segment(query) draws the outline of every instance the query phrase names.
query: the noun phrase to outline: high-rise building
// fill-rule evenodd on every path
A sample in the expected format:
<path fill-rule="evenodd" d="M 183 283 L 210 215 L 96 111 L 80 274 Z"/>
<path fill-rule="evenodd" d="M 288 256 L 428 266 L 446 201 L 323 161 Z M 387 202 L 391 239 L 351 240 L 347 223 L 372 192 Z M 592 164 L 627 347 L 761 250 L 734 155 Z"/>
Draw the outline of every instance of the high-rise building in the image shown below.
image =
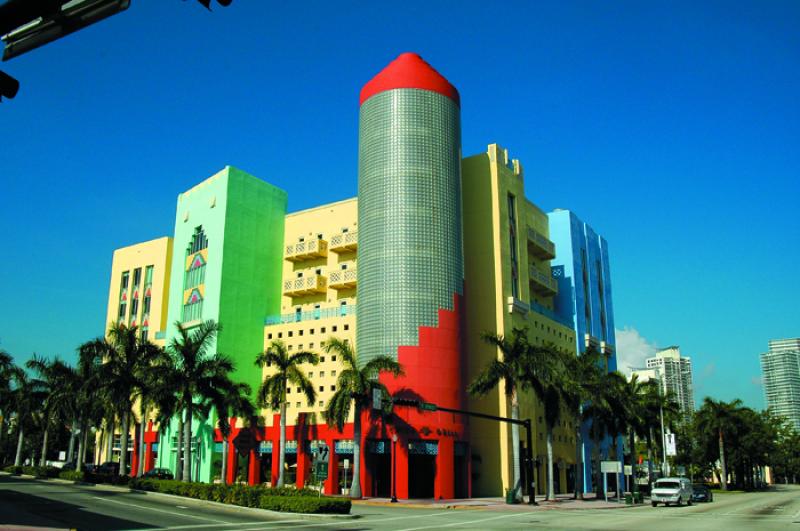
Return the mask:
<path fill-rule="evenodd" d="M 607 241 L 571 211 L 558 209 L 548 214 L 551 238 L 556 248 L 556 255 L 552 263 L 553 276 L 558 285 L 558 292 L 554 300 L 554 310 L 557 315 L 568 322 L 575 333 L 575 347 L 579 355 L 592 347 L 604 354 L 605 369 L 610 372 L 616 370 L 615 333 L 608 246 Z M 586 422 L 582 427 L 583 463 L 583 486 L 585 493 L 594 490 L 593 481 L 596 476 L 596 460 L 592 457 L 596 450 L 590 436 L 590 423 Z M 607 458 L 611 450 L 616 450 L 618 459 L 622 457 L 622 447 L 620 441 L 614 446 L 608 438 L 601 442 L 599 450 Z"/>
<path fill-rule="evenodd" d="M 775 413 L 784 417 L 793 425 L 796 430 L 800 431 L 800 338 L 791 338 L 792 339 L 769 340 L 769 352 L 761 354 L 761 363 L 765 396 L 768 407 Z"/>
<path fill-rule="evenodd" d="M 358 197 L 287 214 L 284 191 L 230 166 L 178 196 L 174 235 L 175 249 L 167 263 L 162 291 L 169 304 L 168 318 L 160 317 L 155 337 L 166 343 L 174 336 L 176 320 L 189 329 L 207 318 L 220 322 L 223 328 L 212 348 L 235 359 L 234 378 L 255 388 L 275 367 L 255 368 L 255 355 L 280 340 L 290 353 L 313 350 L 321 357 L 319 364 L 301 366 L 318 395 L 311 405 L 297 388 L 286 388 L 286 460 L 284 472 L 287 483 L 302 487 L 310 481 L 313 451 L 323 446 L 329 448 L 329 472 L 323 492 L 337 495 L 353 473 L 355 417 L 341 431 L 326 425 L 320 413 L 336 389 L 343 364 L 322 347 L 331 336 L 353 343 L 360 363 L 380 354 L 397 359 L 404 369 L 403 377 L 380 376 L 392 395 L 445 406 L 510 417 L 510 403 L 501 387 L 482 397 L 465 396 L 467 384 L 502 352 L 482 340 L 482 332 L 506 336 L 523 327 L 533 345 L 553 345 L 573 354 L 587 332 L 601 348 L 613 352 L 613 325 L 607 276 L 602 279 L 607 331 L 583 326 L 579 341 L 572 316 L 559 313 L 557 296 L 561 289 L 550 263 L 561 251 L 553 242 L 549 217 L 525 197 L 522 165 L 494 143 L 484 152 L 461 160 L 460 101 L 456 88 L 417 55 L 404 53 L 366 84 L 361 91 Z M 398 405 L 389 419 L 365 410 L 361 416 L 361 484 L 364 495 L 390 497 L 395 484 L 398 498 L 498 496 L 513 485 L 512 432 L 508 424 Z M 278 477 L 279 412 L 264 408 L 257 424 L 234 419 L 227 455 L 213 417 L 193 423 L 191 476 L 200 481 L 220 480 L 224 460 L 228 481 L 271 482 Z M 565 411 L 552 430 L 557 493 L 571 492 L 576 479 L 576 422 Z M 176 421 L 158 428 L 149 417 L 144 435 L 144 467 L 177 468 Z M 546 481 L 546 443 L 543 405 L 529 392 L 520 393 L 521 416 L 533 420 L 533 441 L 522 436 L 522 446 L 534 450 L 538 492 L 543 494 Z M 122 275 L 139 267 L 115 262 L 108 315 L 130 317 L 130 307 L 120 310 Z M 246 453 L 235 445 L 245 431 L 257 444 Z"/>
<path fill-rule="evenodd" d="M 695 409 L 691 359 L 681 355 L 679 346 L 671 346 L 657 351 L 654 357 L 646 359 L 646 368 L 634 370 L 633 374 L 639 375 L 639 379 L 643 381 L 655 378 L 659 381 L 663 391 L 671 393 L 677 402 L 685 418 L 689 420 Z"/>

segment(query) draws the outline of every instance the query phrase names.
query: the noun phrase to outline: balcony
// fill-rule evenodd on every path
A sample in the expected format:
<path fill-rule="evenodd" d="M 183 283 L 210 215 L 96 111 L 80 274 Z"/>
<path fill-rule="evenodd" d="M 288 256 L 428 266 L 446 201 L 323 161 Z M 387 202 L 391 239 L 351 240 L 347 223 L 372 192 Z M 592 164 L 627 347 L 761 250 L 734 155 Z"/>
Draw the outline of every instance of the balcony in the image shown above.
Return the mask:
<path fill-rule="evenodd" d="M 528 226 L 527 232 L 529 252 L 538 258 L 545 260 L 550 260 L 556 257 L 554 243 L 538 231 Z"/>
<path fill-rule="evenodd" d="M 308 311 L 297 312 L 282 314 L 272 315 L 265 317 L 265 325 L 269 326 L 285 324 L 297 322 L 308 321 L 340 317 L 344 317 L 356 314 L 356 304 L 349 305 L 324 308 L 318 308 Z"/>
<path fill-rule="evenodd" d="M 529 271 L 529 277 L 531 288 L 534 291 L 544 296 L 555 296 L 558 292 L 557 280 L 549 275 L 542 272 L 534 266 L 530 266 Z"/>
<path fill-rule="evenodd" d="M 327 288 L 327 277 L 317 274 L 316 275 L 287 280 L 284 281 L 283 290 L 284 295 L 292 297 L 296 297 L 319 293 L 325 293 Z"/>
<path fill-rule="evenodd" d="M 347 269 L 335 271 L 330 274 L 329 281 L 329 286 L 334 289 L 338 290 L 343 289 L 350 289 L 356 287 L 357 281 L 357 268 L 350 268 Z"/>
<path fill-rule="evenodd" d="M 357 231 L 352 232 L 348 231 L 337 234 L 331 237 L 329 250 L 338 253 L 351 251 L 355 251 L 357 248 Z"/>
<path fill-rule="evenodd" d="M 285 250 L 285 259 L 292 262 L 298 262 L 323 257 L 327 257 L 328 249 L 328 242 L 323 239 L 312 240 L 286 245 Z"/>
<path fill-rule="evenodd" d="M 600 351 L 602 354 L 609 355 L 613 355 L 614 351 L 614 346 L 609 343 L 606 341 L 601 341 L 600 344 Z"/>
<path fill-rule="evenodd" d="M 584 342 L 585 348 L 592 348 L 599 349 L 601 344 L 600 340 L 587 332 L 584 336 Z"/>

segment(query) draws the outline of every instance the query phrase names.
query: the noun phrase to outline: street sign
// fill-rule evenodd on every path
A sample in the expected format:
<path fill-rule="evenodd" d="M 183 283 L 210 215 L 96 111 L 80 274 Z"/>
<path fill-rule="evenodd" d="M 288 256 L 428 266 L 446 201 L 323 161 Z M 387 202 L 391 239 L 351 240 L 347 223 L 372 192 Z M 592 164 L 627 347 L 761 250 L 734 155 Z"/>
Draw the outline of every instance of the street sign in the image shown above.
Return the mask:
<path fill-rule="evenodd" d="M 314 465 L 314 474 L 317 480 L 319 481 L 327 479 L 329 471 L 328 462 L 317 461 Z"/>
<path fill-rule="evenodd" d="M 627 475 L 632 475 L 633 473 L 632 466 L 630 465 L 624 465 L 624 474 Z"/>
<path fill-rule="evenodd" d="M 666 433 L 666 455 L 671 456 L 677 456 L 676 447 L 676 438 L 674 433 Z"/>
<path fill-rule="evenodd" d="M 313 455 L 318 462 L 327 464 L 329 460 L 329 450 L 327 445 L 321 445 L 317 447 L 317 452 Z"/>
<path fill-rule="evenodd" d="M 618 461 L 601 461 L 601 473 L 618 473 L 622 472 L 622 463 Z"/>
<path fill-rule="evenodd" d="M 428 411 L 437 411 L 437 408 L 438 409 L 436 404 L 423 402 L 420 405 L 420 409 Z"/>
<path fill-rule="evenodd" d="M 347 458 L 346 457 L 343 461 L 343 466 L 345 469 L 349 469 L 350 463 L 349 459 Z"/>

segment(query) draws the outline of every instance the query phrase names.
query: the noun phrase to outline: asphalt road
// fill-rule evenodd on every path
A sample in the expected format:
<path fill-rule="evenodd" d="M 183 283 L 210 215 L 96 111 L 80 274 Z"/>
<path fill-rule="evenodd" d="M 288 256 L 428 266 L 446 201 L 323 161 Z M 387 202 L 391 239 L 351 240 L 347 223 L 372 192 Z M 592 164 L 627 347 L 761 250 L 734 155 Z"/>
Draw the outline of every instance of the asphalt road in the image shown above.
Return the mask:
<path fill-rule="evenodd" d="M 586 509 L 530 508 L 522 506 L 457 510 L 353 505 L 354 520 L 323 517 L 266 516 L 257 512 L 217 507 L 196 501 L 133 493 L 111 488 L 79 486 L 70 484 L 0 476 L 0 529 L 28 526 L 89 530 L 152 530 L 247 531 L 289 529 L 344 531 L 374 530 L 415 531 L 445 529 L 499 530 L 538 529 L 589 530 L 725 530 L 800 530 L 800 487 L 777 487 L 767 492 L 715 495 L 714 503 L 683 507 L 642 506 L 616 509 Z"/>

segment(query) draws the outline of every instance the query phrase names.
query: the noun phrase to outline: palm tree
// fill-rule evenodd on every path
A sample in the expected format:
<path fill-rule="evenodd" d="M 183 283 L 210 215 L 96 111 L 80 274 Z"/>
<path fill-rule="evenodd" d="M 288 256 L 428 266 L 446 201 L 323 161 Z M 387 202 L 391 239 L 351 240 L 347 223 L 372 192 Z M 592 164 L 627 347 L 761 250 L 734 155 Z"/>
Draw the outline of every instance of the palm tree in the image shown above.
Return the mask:
<path fill-rule="evenodd" d="M 107 341 L 99 338 L 94 346 L 94 351 L 101 359 L 99 380 L 102 384 L 102 392 L 107 402 L 112 405 L 114 415 L 107 419 L 109 429 L 109 448 L 114 435 L 113 430 L 114 416 L 120 419 L 120 462 L 119 475 L 125 475 L 127 471 L 127 454 L 130 422 L 134 402 L 146 395 L 148 387 L 147 383 L 154 365 L 163 359 L 163 352 L 161 348 L 147 341 L 142 341 L 136 325 L 129 327 L 122 323 L 114 323 L 109 328 Z"/>
<path fill-rule="evenodd" d="M 237 417 L 241 419 L 248 419 L 252 422 L 256 415 L 256 410 L 250 398 L 251 390 L 250 386 L 245 383 L 238 383 L 233 385 L 230 389 L 223 390 L 218 399 L 213 405 L 217 415 L 217 426 L 221 433 L 222 437 L 222 457 L 221 480 L 222 485 L 226 483 L 228 448 L 228 441 L 231 431 L 231 426 L 229 420 L 232 417 Z"/>
<path fill-rule="evenodd" d="M 46 397 L 46 393 L 38 379 L 29 378 L 25 370 L 16 366 L 12 371 L 12 381 L 13 379 L 10 404 L 15 414 L 18 433 L 18 438 L 14 464 L 19 467 L 22 462 L 22 454 L 25 430 L 33 424 L 33 418 L 35 413 L 40 410 Z"/>
<path fill-rule="evenodd" d="M 644 438 L 648 432 L 646 409 L 646 383 L 639 380 L 638 375 L 634 374 L 620 389 L 621 397 L 621 401 L 624 406 L 623 414 L 626 428 L 628 432 L 630 451 L 629 463 L 633 471 L 636 460 L 635 440 L 637 436 Z M 638 490 L 638 483 L 634 481 L 632 487 L 634 491 Z"/>
<path fill-rule="evenodd" d="M 57 358 L 50 360 L 35 356 L 26 363 L 27 368 L 34 371 L 37 375 L 36 384 L 45 395 L 40 410 L 42 422 L 43 436 L 40 466 L 46 466 L 49 434 L 49 429 L 52 424 L 63 417 L 64 412 L 68 410 L 67 403 L 70 394 L 68 373 L 69 369 L 62 361 Z"/>
<path fill-rule="evenodd" d="M 576 467 L 575 498 L 583 499 L 584 481 L 584 460 L 582 426 L 583 406 L 591 400 L 599 386 L 598 381 L 602 376 L 603 372 L 601 368 L 602 354 L 595 348 L 591 346 L 579 356 L 566 352 L 561 352 L 560 359 L 563 373 L 562 374 L 561 396 L 565 406 L 573 418 L 575 427 L 576 445 Z"/>
<path fill-rule="evenodd" d="M 511 402 L 511 418 L 519 421 L 519 391 L 523 383 L 523 374 L 527 363 L 530 345 L 527 339 L 527 330 L 516 328 L 512 330 L 511 338 L 491 333 L 483 333 L 481 337 L 487 343 L 495 347 L 500 351 L 500 359 L 493 359 L 466 389 L 471 395 L 484 396 L 503 383 L 506 397 Z M 519 425 L 512 424 L 513 489 L 516 497 L 521 498 L 520 441 Z M 527 441 L 532 449 L 533 441 Z M 529 495 L 534 499 L 535 493 Z"/>
<path fill-rule="evenodd" d="M 222 326 L 210 319 L 196 327 L 188 328 L 177 322 L 178 334 L 170 343 L 168 349 L 176 372 L 174 378 L 177 385 L 175 397 L 185 413 L 183 438 L 184 442 L 184 454 L 183 481 L 191 481 L 191 463 L 192 455 L 191 442 L 193 417 L 206 418 L 213 403 L 221 404 L 226 391 L 233 389 L 235 385 L 230 376 L 235 369 L 234 364 L 230 358 L 221 353 L 213 351 L 216 338 Z"/>
<path fill-rule="evenodd" d="M 353 475 L 350 490 L 350 498 L 362 498 L 360 480 L 361 426 L 361 413 L 371 402 L 374 390 L 378 388 L 384 396 L 388 396 L 387 388 L 378 380 L 381 373 L 389 373 L 396 377 L 404 374 L 402 366 L 390 356 L 378 356 L 371 359 L 359 369 L 356 354 L 349 342 L 334 338 L 330 338 L 325 342 L 323 347 L 327 353 L 336 354 L 344 367 L 337 378 L 336 391 L 326 405 L 323 416 L 329 426 L 336 426 L 341 433 L 350 415 L 351 406 L 354 413 L 354 436 Z"/>
<path fill-rule="evenodd" d="M 705 397 L 703 404 L 697 413 L 697 421 L 699 430 L 708 433 L 714 433 L 718 438 L 720 466 L 721 470 L 720 479 L 722 489 L 727 491 L 727 475 L 725 449 L 725 432 L 732 428 L 735 419 L 743 407 L 741 400 L 737 399 L 730 402 L 717 401 L 709 397 Z"/>
<path fill-rule="evenodd" d="M 264 379 L 259 387 L 257 395 L 257 403 L 259 407 L 279 410 L 280 416 L 279 472 L 277 487 L 283 487 L 285 480 L 284 473 L 286 433 L 286 390 L 289 384 L 298 387 L 305 396 L 309 407 L 314 405 L 316 398 L 316 393 L 312 384 L 300 367 L 301 363 L 310 363 L 316 365 L 319 361 L 317 354 L 306 351 L 301 351 L 289 355 L 285 345 L 282 341 L 275 340 L 271 343 L 268 349 L 258 354 L 255 364 L 260 367 L 274 367 L 275 372 Z"/>
<path fill-rule="evenodd" d="M 14 366 L 12 357 L 4 350 L 0 349 L 0 452 L 3 449 L 2 440 L 4 433 L 4 429 L 5 419 L 9 412 L 11 397 L 11 388 L 12 370 Z M 1 464 L 3 459 L 0 459 Z"/>

